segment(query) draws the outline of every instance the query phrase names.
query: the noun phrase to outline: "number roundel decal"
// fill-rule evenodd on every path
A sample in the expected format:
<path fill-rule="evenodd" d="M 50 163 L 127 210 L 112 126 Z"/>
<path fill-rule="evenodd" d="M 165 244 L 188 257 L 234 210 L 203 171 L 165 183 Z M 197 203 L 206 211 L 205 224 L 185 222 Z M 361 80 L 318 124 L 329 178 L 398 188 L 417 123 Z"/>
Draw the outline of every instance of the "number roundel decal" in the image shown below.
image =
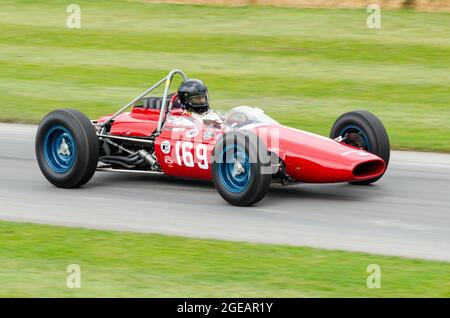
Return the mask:
<path fill-rule="evenodd" d="M 161 151 L 165 154 L 169 154 L 171 149 L 170 141 L 166 140 L 162 142 L 160 146 L 161 147 Z"/>
<path fill-rule="evenodd" d="M 201 169 L 208 169 L 209 166 L 207 158 L 208 159 L 207 145 L 200 143 L 194 145 L 194 143 L 188 141 L 186 142 L 181 141 L 177 141 L 175 146 L 176 150 L 175 150 L 177 162 L 178 165 L 192 168 L 196 165 Z M 195 157 L 198 160 L 194 160 Z"/>

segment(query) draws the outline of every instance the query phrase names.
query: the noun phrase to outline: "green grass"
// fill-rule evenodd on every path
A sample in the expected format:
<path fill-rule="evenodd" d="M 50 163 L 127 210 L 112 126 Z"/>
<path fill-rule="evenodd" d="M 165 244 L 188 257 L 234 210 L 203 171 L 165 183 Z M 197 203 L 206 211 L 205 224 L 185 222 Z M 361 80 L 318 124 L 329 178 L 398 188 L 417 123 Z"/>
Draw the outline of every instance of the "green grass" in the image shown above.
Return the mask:
<path fill-rule="evenodd" d="M 0 222 L 0 297 L 206 297 L 450 297 L 450 263 L 370 255 L 369 254 L 272 245 L 193 239 L 146 234 L 139 234 L 14 223 Z M 78 264 L 81 269 L 81 289 L 70 289 L 66 287 L 67 274 L 66 269 L 69 264 Z M 378 264 L 381 268 L 381 289 L 370 289 L 366 287 L 367 271 L 368 264 Z"/>
<path fill-rule="evenodd" d="M 387 127 L 394 148 L 415 149 L 450 152 L 450 14 L 403 11 L 382 11 L 382 30 L 371 30 L 366 27 L 367 13 L 363 10 L 293 9 L 265 7 L 228 7 L 157 5 L 135 0 L 77 1 L 82 11 L 82 29 L 66 29 L 66 6 L 74 1 L 48 0 L 36 1 L 3 0 L 0 5 L 0 121 L 38 122 L 47 111 L 62 107 L 76 107 L 93 118 L 116 109 L 174 68 L 181 68 L 191 76 L 203 79 L 209 86 L 214 107 L 222 111 L 241 104 L 260 106 L 283 124 L 327 135 L 335 118 L 343 112 L 356 109 L 366 109 L 377 114 Z"/>

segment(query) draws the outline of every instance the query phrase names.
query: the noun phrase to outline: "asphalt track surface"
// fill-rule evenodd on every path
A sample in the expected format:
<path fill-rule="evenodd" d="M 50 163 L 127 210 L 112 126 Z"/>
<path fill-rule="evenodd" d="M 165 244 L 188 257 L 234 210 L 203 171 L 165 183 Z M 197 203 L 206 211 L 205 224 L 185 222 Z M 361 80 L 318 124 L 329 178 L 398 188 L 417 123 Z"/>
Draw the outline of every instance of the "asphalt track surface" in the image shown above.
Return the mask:
<path fill-rule="evenodd" d="M 316 185 L 302 184 L 284 187 L 274 185 L 263 201 L 253 207 L 239 208 L 228 205 L 217 193 L 211 183 L 177 179 L 160 176 L 97 172 L 87 185 L 79 189 L 68 190 L 55 188 L 43 178 L 35 160 L 34 147 L 35 126 L 0 124 L 0 220 L 40 223 L 91 228 L 167 234 L 193 237 L 282 244 L 367 252 L 371 253 L 450 261 L 450 155 L 412 152 L 392 152 L 391 164 L 385 176 L 374 186 L 354 186 L 346 184 Z"/>

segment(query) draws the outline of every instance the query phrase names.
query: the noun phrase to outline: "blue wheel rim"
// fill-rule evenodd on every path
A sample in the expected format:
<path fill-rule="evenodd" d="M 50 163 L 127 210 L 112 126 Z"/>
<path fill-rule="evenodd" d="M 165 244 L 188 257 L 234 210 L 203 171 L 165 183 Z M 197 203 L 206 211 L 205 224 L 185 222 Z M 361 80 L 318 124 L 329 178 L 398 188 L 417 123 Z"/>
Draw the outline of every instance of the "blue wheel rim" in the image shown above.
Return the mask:
<path fill-rule="evenodd" d="M 356 146 L 357 147 L 360 145 L 362 149 L 363 149 L 370 152 L 371 151 L 371 147 L 366 133 L 359 127 L 354 125 L 350 125 L 346 126 L 340 131 L 339 136 L 346 137 L 348 138 L 344 141 L 344 143 Z M 357 144 L 352 144 L 352 138 L 356 143 Z"/>
<path fill-rule="evenodd" d="M 240 193 L 244 191 L 248 187 L 250 180 L 251 173 L 250 172 L 250 165 L 249 158 L 247 154 L 244 149 L 237 145 L 228 145 L 223 151 L 221 157 L 223 161 L 218 163 L 218 173 L 221 183 L 225 186 L 226 190 L 232 193 Z M 230 162 L 227 162 L 227 158 Z"/>
<path fill-rule="evenodd" d="M 60 174 L 65 173 L 71 169 L 74 163 L 76 156 L 76 144 L 72 135 L 69 130 L 62 126 L 54 126 L 48 130 L 45 136 L 43 145 L 44 151 L 44 156 L 47 163 L 51 169 L 55 172 Z"/>

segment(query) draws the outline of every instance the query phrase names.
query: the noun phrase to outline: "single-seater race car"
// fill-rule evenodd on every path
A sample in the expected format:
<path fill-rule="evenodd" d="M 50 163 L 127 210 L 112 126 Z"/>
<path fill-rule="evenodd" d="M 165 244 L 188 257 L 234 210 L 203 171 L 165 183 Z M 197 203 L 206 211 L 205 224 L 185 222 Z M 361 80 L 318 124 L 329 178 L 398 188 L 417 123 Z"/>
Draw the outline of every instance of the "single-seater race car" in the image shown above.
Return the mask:
<path fill-rule="evenodd" d="M 35 148 L 38 164 L 43 174 L 53 185 L 63 188 L 73 188 L 82 186 L 90 180 L 95 171 L 130 172 L 148 174 L 162 174 L 175 177 L 211 180 L 220 195 L 232 205 L 249 206 L 261 200 L 273 181 L 285 185 L 295 183 L 328 183 L 347 182 L 357 185 L 365 185 L 373 183 L 382 177 L 388 167 L 390 152 L 389 140 L 385 128 L 377 117 L 366 111 L 356 111 L 345 113 L 337 119 L 331 130 L 330 138 L 283 126 L 265 114 L 261 109 L 240 105 L 222 115 L 210 109 L 208 91 L 202 80 L 189 79 L 181 70 L 174 70 L 113 114 L 91 121 L 79 111 L 72 109 L 62 109 L 51 112 L 42 121 L 37 131 Z M 175 75 L 181 76 L 183 81 L 176 92 L 170 94 L 170 86 Z M 148 97 L 149 93 L 164 84 L 163 97 Z"/>

